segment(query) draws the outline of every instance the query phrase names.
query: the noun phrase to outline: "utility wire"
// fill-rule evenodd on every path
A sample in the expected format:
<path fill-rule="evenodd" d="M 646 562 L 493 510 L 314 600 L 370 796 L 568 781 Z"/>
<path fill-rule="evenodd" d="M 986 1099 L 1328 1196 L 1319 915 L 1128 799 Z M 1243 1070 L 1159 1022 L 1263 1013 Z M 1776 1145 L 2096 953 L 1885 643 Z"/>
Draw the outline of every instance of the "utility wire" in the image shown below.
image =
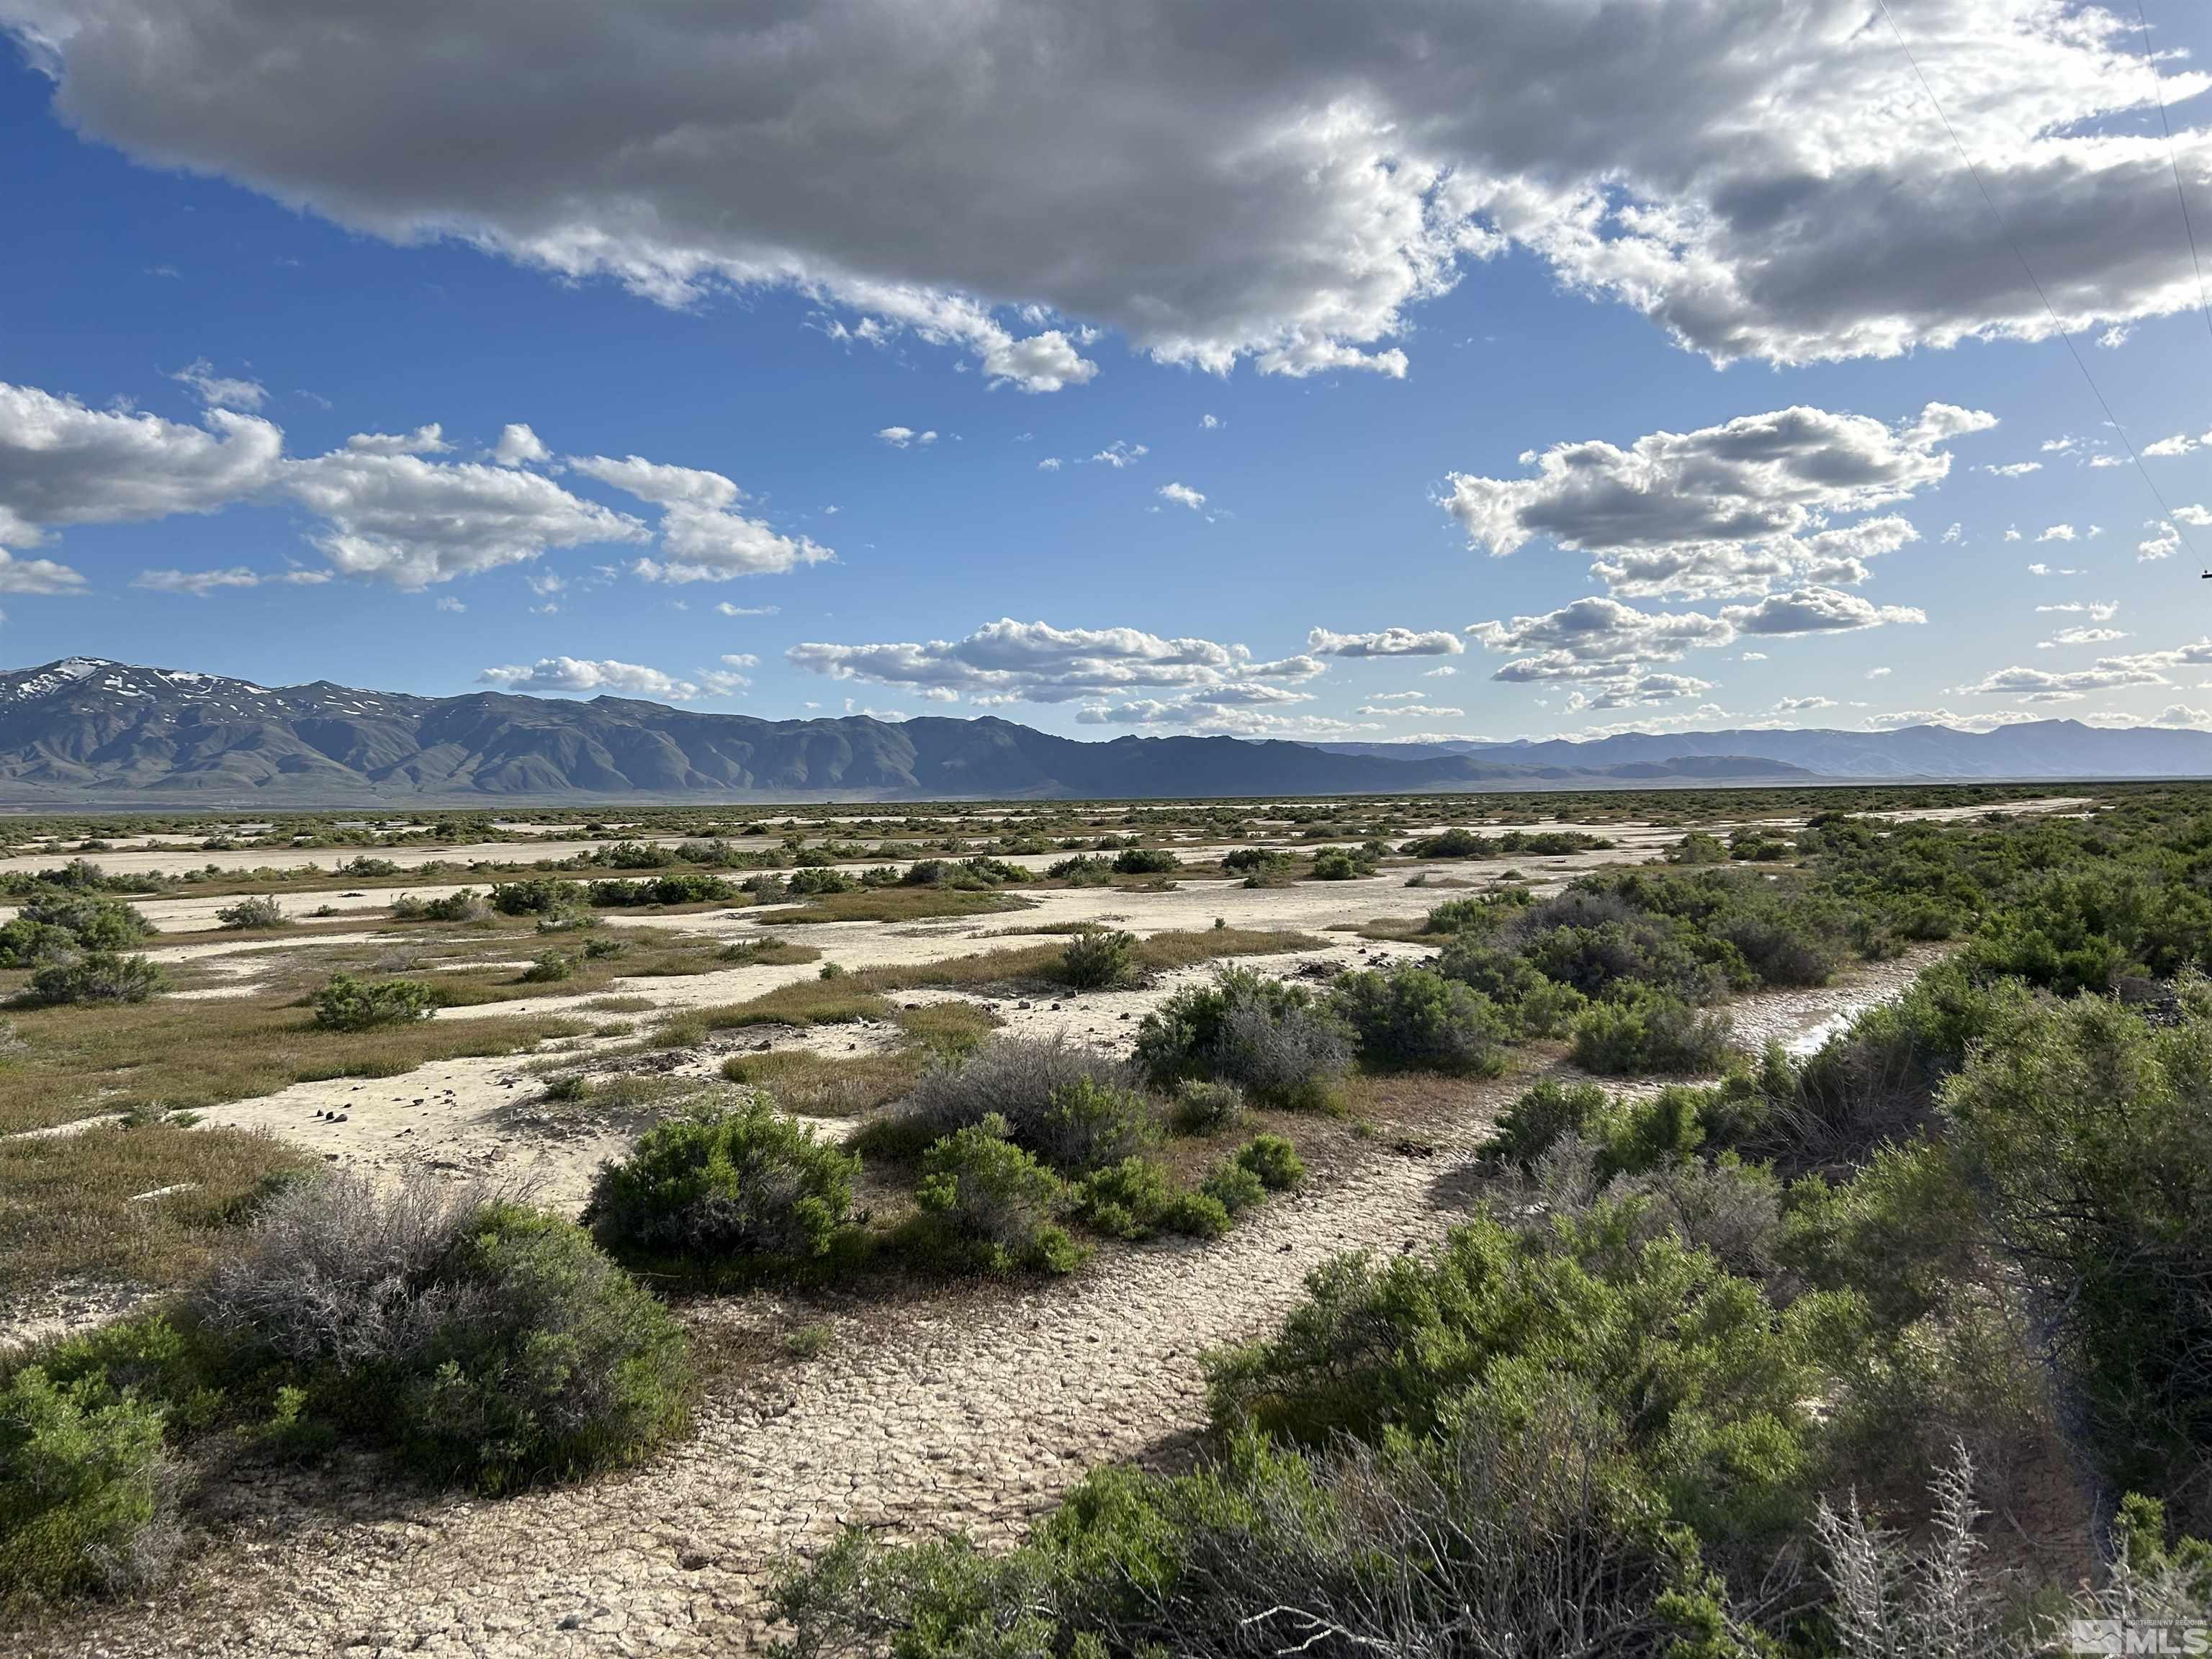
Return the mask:
<path fill-rule="evenodd" d="M 2178 154 L 2162 94 L 2162 84 L 2152 54 L 2147 15 L 2142 0 L 2137 0 L 2143 58 L 2153 84 L 2178 199 L 2200 293 L 2200 307 L 2208 325 L 2208 331 L 2212 331 L 2212 298 L 2208 298 L 2204 275 L 2178 160 Z"/>
<path fill-rule="evenodd" d="M 1932 88 L 1891 11 L 1887 0 L 1876 1 L 1915 75 L 2010 249 L 2037 293 L 2057 332 L 2112 429 L 2117 433 L 2160 511 L 2161 518 L 2196 559 L 2197 555 L 2185 527 L 2174 516 L 2139 453 L 2095 380 L 2069 331 L 2060 318 Z"/>

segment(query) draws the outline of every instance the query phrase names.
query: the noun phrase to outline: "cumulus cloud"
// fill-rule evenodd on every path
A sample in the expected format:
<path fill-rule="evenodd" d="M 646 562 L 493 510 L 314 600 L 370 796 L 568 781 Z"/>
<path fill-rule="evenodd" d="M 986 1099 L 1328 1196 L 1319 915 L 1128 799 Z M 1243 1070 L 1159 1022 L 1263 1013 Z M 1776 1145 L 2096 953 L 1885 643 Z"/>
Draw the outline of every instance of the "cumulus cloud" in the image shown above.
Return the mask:
<path fill-rule="evenodd" d="M 659 544 L 664 558 L 637 560 L 633 571 L 647 580 L 679 583 L 787 572 L 800 565 L 834 562 L 835 553 L 806 538 L 782 535 L 763 522 L 732 510 L 744 496 L 733 481 L 716 472 L 653 462 L 635 455 L 618 459 L 605 456 L 570 457 L 571 468 L 661 508 Z"/>
<path fill-rule="evenodd" d="M 2027 475 L 2042 469 L 2043 463 L 2031 460 L 2002 465 L 1985 465 L 1977 470 L 2001 477 L 2017 477 Z"/>
<path fill-rule="evenodd" d="M 1207 498 L 1203 493 L 1177 482 L 1172 482 L 1160 487 L 1157 494 L 1163 498 L 1195 511 L 1203 511 Z"/>
<path fill-rule="evenodd" d="M 2071 542 L 2078 539 L 2078 533 L 2075 526 L 2069 523 L 2059 523 L 2047 527 L 2034 538 L 2039 543 L 2054 542 Z"/>
<path fill-rule="evenodd" d="M 49 596 L 77 592 L 84 588 L 84 579 L 75 568 L 46 558 L 18 558 L 0 548 L 0 593 Z"/>
<path fill-rule="evenodd" d="M 647 541 L 651 534 L 635 520 L 570 494 L 548 477 L 482 463 L 433 463 L 417 455 L 338 452 L 285 465 L 281 475 L 283 488 L 325 522 L 312 538 L 342 574 L 380 579 L 404 589 L 416 589 L 487 569 L 532 560 L 549 549 L 599 543 Z"/>
<path fill-rule="evenodd" d="M 1675 615 L 1643 611 L 1612 599 L 1592 596 L 1545 614 L 1476 623 L 1464 631 L 1488 650 L 1513 655 L 1492 678 L 1512 683 L 1615 681 L 1630 677 L 1644 665 L 1676 661 L 1692 649 L 1723 647 L 1737 636 L 1735 626 L 1723 618 L 1692 612 Z"/>
<path fill-rule="evenodd" d="M 2188 105 L 2206 78 L 2169 57 L 2146 67 L 2116 10 L 1991 0 L 1899 0 L 1893 9 L 1942 109 L 1861 0 L 1765 7 L 1654 0 L 1626 12 L 1589 0 L 1512 0 L 1442 9 L 1418 0 L 1226 0 L 1202 8 L 1142 0 L 1116 9 L 1110 29 L 1071 0 L 918 12 L 893 0 L 808 9 L 562 7 L 499 0 L 378 12 L 371 26 L 334 29 L 322 11 L 238 0 L 0 0 L 69 125 L 151 163 L 222 176 L 391 240 L 450 235 L 568 277 L 608 276 L 665 304 L 773 285 L 812 296 L 852 339 L 906 332 L 965 349 L 989 377 L 1042 389 L 1093 374 L 1061 317 L 1113 326 L 1155 358 L 1220 370 L 1243 358 L 1279 374 L 1405 369 L 1410 315 L 1476 262 L 1518 246 L 1545 260 L 1564 286 L 1636 308 L 1680 343 L 1720 360 L 1884 356 L 1973 337 L 2044 337 L 2053 325 L 2034 287 L 1988 225 L 1985 188 L 2068 327 L 2113 326 L 2196 305 L 2188 252 L 2172 233 L 2173 167 L 2197 191 L 2212 172 L 2212 139 L 2187 125 L 2166 145 L 2106 118 Z"/>
<path fill-rule="evenodd" d="M 206 406 L 257 412 L 267 400 L 266 386 L 250 378 L 217 375 L 210 362 L 203 356 L 167 377 L 187 386 Z"/>
<path fill-rule="evenodd" d="M 519 692 L 563 692 L 628 695 L 678 702 L 689 701 L 701 695 L 702 688 L 693 682 L 679 679 L 652 668 L 613 659 L 585 659 L 565 656 L 542 658 L 532 665 L 489 667 L 478 675 L 480 682 Z"/>
<path fill-rule="evenodd" d="M 776 605 L 740 606 L 726 602 L 720 602 L 714 608 L 719 614 L 732 617 L 749 617 L 780 615 L 781 607 Z"/>
<path fill-rule="evenodd" d="M 433 422 L 406 434 L 361 433 L 347 438 L 344 447 L 349 453 L 376 455 L 389 455 L 447 453 L 453 447 L 443 439 L 441 425 Z"/>
<path fill-rule="evenodd" d="M 1994 672 L 1978 682 L 1956 688 L 1960 693 L 2016 696 L 2030 701 L 2070 701 L 2094 691 L 2166 684 L 2162 676 L 2150 669 L 2116 659 L 2101 662 L 2091 669 L 2059 672 L 2017 665 Z"/>
<path fill-rule="evenodd" d="M 1724 607 L 1721 617 L 1743 634 L 1781 636 L 1858 629 L 1894 623 L 1925 623 L 1925 612 L 1911 606 L 1876 606 L 1862 597 L 1833 588 L 1808 587 L 1789 592 L 1771 594 L 1752 605 Z"/>
<path fill-rule="evenodd" d="M 1808 712 L 1839 706 L 1835 699 L 1818 695 L 1780 698 L 1773 707 L 1773 713 L 1785 715 Z"/>
<path fill-rule="evenodd" d="M 1465 647 L 1459 638 L 1448 630 L 1416 630 L 1394 626 L 1375 633 L 1338 633 L 1319 627 L 1309 630 L 1308 650 L 1316 655 L 1349 658 L 1453 655 L 1463 653 Z"/>
<path fill-rule="evenodd" d="M 477 571 L 533 560 L 550 550 L 589 544 L 656 544 L 660 557 L 640 559 L 633 568 L 649 580 L 691 581 L 782 571 L 834 559 L 834 553 L 804 537 L 789 537 L 733 509 L 744 495 L 721 474 L 629 458 L 572 457 L 572 469 L 661 508 L 657 532 L 631 516 L 574 494 L 551 477 L 519 465 L 547 453 L 528 428 L 508 427 L 490 461 L 453 462 L 431 459 L 450 449 L 436 422 L 405 434 L 356 434 L 339 448 L 315 457 L 288 457 L 281 428 L 261 417 L 211 407 L 197 427 L 129 410 L 99 410 L 33 388 L 0 384 L 0 550 L 34 546 L 66 527 L 210 513 L 248 501 L 292 501 L 320 520 L 309 535 L 337 572 L 416 590 Z M 52 561 L 9 559 L 0 568 L 0 591 L 56 592 L 78 586 L 76 573 Z"/>
<path fill-rule="evenodd" d="M 2077 626 L 2059 630 L 2050 639 L 2039 642 L 2039 649 L 2048 649 L 2058 647 L 2107 643 L 2129 637 L 2124 631 L 2103 627 Z"/>
<path fill-rule="evenodd" d="M 1327 665 L 1310 654 L 1259 662 L 1246 647 L 1197 638 L 1166 638 L 1131 628 L 1067 629 L 1003 618 L 957 640 L 852 645 L 810 641 L 793 646 L 785 654 L 796 667 L 835 679 L 856 679 L 925 691 L 933 687 L 966 695 L 983 707 L 1012 702 L 1056 703 L 1143 690 L 1170 689 L 1192 700 L 1192 706 L 1220 707 L 1306 701 L 1310 695 L 1282 689 L 1322 674 Z"/>
<path fill-rule="evenodd" d="M 879 428 L 874 434 L 878 440 L 892 448 L 933 446 L 938 440 L 939 434 L 934 429 L 918 430 L 902 425 L 893 425 Z"/>
<path fill-rule="evenodd" d="M 501 435 L 491 453 L 491 459 L 503 466 L 516 466 L 548 461 L 551 453 L 527 423 L 507 423 L 502 427 Z"/>
<path fill-rule="evenodd" d="M 1139 443 L 1133 444 L 1126 441 L 1117 439 L 1089 458 L 1091 462 L 1104 464 L 1115 470 L 1125 469 L 1149 453 L 1148 446 Z"/>
<path fill-rule="evenodd" d="M 1750 596 L 1783 583 L 1865 580 L 1865 561 L 1917 538 L 1911 524 L 1893 514 L 1840 526 L 1830 522 L 1902 501 L 1946 477 L 1953 462 L 1947 441 L 1995 425 L 1994 416 L 1938 403 L 1893 426 L 1871 418 L 1799 405 L 1689 432 L 1648 434 L 1625 449 L 1601 440 L 1563 444 L 1522 458 L 1534 471 L 1510 480 L 1452 473 L 1443 504 L 1466 531 L 1471 545 L 1502 557 L 1541 535 L 1564 549 L 1596 555 L 1591 569 L 1622 598 Z"/>
<path fill-rule="evenodd" d="M 176 514 L 210 513 L 268 489 L 276 480 L 282 459 L 283 434 L 267 420 L 224 409 L 210 409 L 197 428 L 149 414 L 94 410 L 32 387 L 0 384 L 0 547 L 20 548 L 39 544 L 48 530 L 75 526 L 152 520 Z"/>
<path fill-rule="evenodd" d="M 2201 446 L 2206 440 L 2183 434 L 2176 434 L 2142 445 L 2140 453 L 2147 458 L 2169 458 L 2188 454 Z"/>

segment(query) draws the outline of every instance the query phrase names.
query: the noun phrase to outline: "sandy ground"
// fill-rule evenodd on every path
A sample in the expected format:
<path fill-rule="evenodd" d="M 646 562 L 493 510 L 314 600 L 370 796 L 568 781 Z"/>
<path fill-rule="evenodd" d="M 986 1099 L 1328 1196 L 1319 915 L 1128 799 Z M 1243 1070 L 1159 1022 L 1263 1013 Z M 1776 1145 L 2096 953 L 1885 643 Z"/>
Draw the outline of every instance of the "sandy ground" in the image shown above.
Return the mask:
<path fill-rule="evenodd" d="M 891 1309 L 756 1295 L 706 1304 L 689 1316 L 702 1335 L 765 1340 L 802 1322 L 830 1322 L 837 1340 L 820 1359 L 769 1362 L 709 1392 L 694 1436 L 643 1470 L 579 1487 L 532 1491 L 500 1503 L 398 1489 L 364 1461 L 319 1474 L 258 1474 L 249 1484 L 218 1492 L 204 1519 L 216 1538 L 176 1584 L 143 1602 L 81 1609 L 66 1627 L 26 1634 L 26 1656 L 392 1656 L 412 1652 L 515 1659 L 541 1656 L 726 1655 L 758 1650 L 764 1586 L 778 1559 L 822 1545 L 846 1523 L 907 1532 L 962 1527 L 988 1540 L 1018 1535 L 1091 1462 L 1161 1455 L 1203 1420 L 1202 1351 L 1266 1328 L 1297 1297 L 1306 1272 L 1348 1248 L 1395 1252 L 1435 1243 L 1459 1214 L 1454 1176 L 1494 1114 L 1526 1078 L 1496 1084 L 1419 1158 L 1370 1144 L 1297 1194 L 1270 1201 L 1224 1241 L 1110 1249 L 1071 1282 L 1015 1290 L 956 1292 Z M 1821 994 L 1746 1000 L 1734 1011 L 1745 1028 L 1793 1030 L 1896 990 L 1911 964 L 1894 963 Z"/>

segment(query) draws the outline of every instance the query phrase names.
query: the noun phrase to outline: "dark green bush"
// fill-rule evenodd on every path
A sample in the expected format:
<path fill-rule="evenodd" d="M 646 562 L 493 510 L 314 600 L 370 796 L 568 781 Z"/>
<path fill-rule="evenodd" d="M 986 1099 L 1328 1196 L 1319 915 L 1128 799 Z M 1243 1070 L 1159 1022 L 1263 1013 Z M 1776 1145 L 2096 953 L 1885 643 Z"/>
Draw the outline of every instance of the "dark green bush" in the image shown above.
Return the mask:
<path fill-rule="evenodd" d="M 1160 1131 L 1150 1105 L 1126 1087 L 1126 1073 L 1117 1063 L 1097 1051 L 1061 1042 L 1001 1036 L 965 1056 L 948 1056 L 924 1073 L 896 1109 L 870 1138 L 886 1152 L 921 1146 L 995 1116 L 1012 1139 L 1064 1175 L 1076 1176 L 1143 1152 L 1157 1140 Z"/>
<path fill-rule="evenodd" d="M 11 1611 L 77 1595 L 122 1593 L 140 1587 L 159 1572 L 173 1546 L 174 1492 L 163 1444 L 166 1413 L 160 1404 L 94 1376 L 58 1383 L 41 1365 L 32 1363 L 0 1382 L 0 1610 Z"/>
<path fill-rule="evenodd" d="M 1173 873 L 1181 868 L 1180 861 L 1173 852 L 1161 848 L 1129 848 L 1121 852 L 1114 860 L 1113 867 L 1115 873 L 1125 875 L 1146 875 Z"/>
<path fill-rule="evenodd" d="M 814 1137 L 813 1131 L 757 1100 L 742 1105 L 704 1104 L 665 1120 L 647 1131 L 627 1158 L 601 1167 L 583 1218 L 608 1245 L 653 1255 L 672 1255 L 757 1269 L 792 1268 L 825 1260 L 848 1240 L 853 1185 L 860 1170 L 860 1159 Z"/>
<path fill-rule="evenodd" d="M 404 893 L 392 902 L 391 914 L 395 920 L 452 922 L 470 922 L 482 920 L 489 912 L 484 898 L 473 889 L 463 888 L 451 894 L 425 900 Z"/>
<path fill-rule="evenodd" d="M 1335 980 L 1329 993 L 1329 1007 L 1354 1032 L 1361 1061 L 1377 1068 L 1433 1070 L 1456 1075 L 1495 1076 L 1504 1068 L 1509 1031 L 1506 1020 L 1487 997 L 1425 968 L 1404 963 L 1385 970 L 1347 973 Z"/>
<path fill-rule="evenodd" d="M 1350 1033 L 1305 988 L 1269 979 L 1245 969 L 1222 969 L 1211 983 L 1186 988 L 1171 995 L 1139 1025 L 1133 1062 L 1150 1082 L 1162 1088 L 1194 1079 L 1231 1082 L 1261 1104 L 1296 1109 L 1318 1109 L 1331 1103 L 1352 1058 Z"/>
<path fill-rule="evenodd" d="M 557 951 L 549 950 L 539 953 L 520 975 L 521 981 L 527 983 L 557 982 L 573 977 L 576 966 L 574 958 Z"/>
<path fill-rule="evenodd" d="M 1283 1136 L 1261 1133 L 1239 1151 L 1235 1158 L 1237 1164 L 1255 1175 L 1269 1191 L 1287 1190 L 1303 1182 L 1305 1169 L 1292 1143 Z"/>
<path fill-rule="evenodd" d="M 1052 1273 L 1070 1273 L 1080 1261 L 1080 1252 L 1056 1220 L 1069 1204 L 1066 1182 L 1006 1137 L 1006 1121 L 994 1115 L 934 1144 L 924 1156 L 917 1198 L 921 1209 L 922 1236 L 931 1256 L 955 1270 L 1005 1273 L 1022 1267 Z"/>
<path fill-rule="evenodd" d="M 1166 1170 L 1153 1160 L 1135 1156 L 1095 1171 L 1076 1186 L 1074 1198 L 1076 1217 L 1091 1230 L 1113 1237 L 1136 1238 L 1146 1237 L 1155 1231 L 1176 1196 Z"/>
<path fill-rule="evenodd" d="M 407 1023 L 430 1017 L 435 1003 L 433 988 L 425 981 L 401 979 L 372 982 L 343 973 L 336 974 L 316 997 L 314 1023 L 321 1029 L 354 1032 Z"/>
<path fill-rule="evenodd" d="M 1630 994 L 1593 1004 L 1577 1019 L 1571 1053 L 1575 1063 L 1585 1070 L 1605 1075 L 1698 1073 L 1717 1070 L 1729 1056 L 1729 1017 L 1705 1012 L 1670 993 L 1638 988 Z"/>
<path fill-rule="evenodd" d="M 1101 928 L 1089 928 L 1073 936 L 1064 949 L 1058 972 L 1063 981 L 1078 990 L 1109 988 L 1132 982 L 1137 977 L 1136 939 L 1132 933 Z"/>
<path fill-rule="evenodd" d="M 1546 976 L 1521 955 L 1487 942 L 1479 935 L 1463 933 L 1446 945 L 1437 960 L 1436 971 L 1490 1000 L 1522 1036 L 1547 1038 L 1566 1030 L 1587 1005 L 1585 998 L 1571 987 Z"/>
<path fill-rule="evenodd" d="M 143 1001 L 165 988 L 167 981 L 161 969 L 144 956 L 121 956 L 107 951 L 93 951 L 48 963 L 34 970 L 27 990 L 33 1002 L 53 1005 L 91 1003 L 133 1003 Z"/>
<path fill-rule="evenodd" d="M 1486 1158 L 1524 1166 L 1530 1165 L 1566 1135 L 1594 1139 L 1612 1113 L 1612 1100 L 1604 1087 L 1593 1083 L 1572 1083 L 1547 1077 L 1520 1095 L 1498 1119 L 1492 1135 L 1478 1151 Z"/>
<path fill-rule="evenodd" d="M 1268 1188 L 1255 1170 L 1232 1158 L 1209 1172 L 1200 1190 L 1222 1206 L 1224 1212 L 1232 1216 L 1262 1201 Z"/>
<path fill-rule="evenodd" d="M 527 879 L 495 884 L 490 890 L 489 903 L 500 914 L 514 915 L 550 915 L 585 908 L 589 899 L 586 889 L 574 881 L 548 878 L 532 878 Z"/>

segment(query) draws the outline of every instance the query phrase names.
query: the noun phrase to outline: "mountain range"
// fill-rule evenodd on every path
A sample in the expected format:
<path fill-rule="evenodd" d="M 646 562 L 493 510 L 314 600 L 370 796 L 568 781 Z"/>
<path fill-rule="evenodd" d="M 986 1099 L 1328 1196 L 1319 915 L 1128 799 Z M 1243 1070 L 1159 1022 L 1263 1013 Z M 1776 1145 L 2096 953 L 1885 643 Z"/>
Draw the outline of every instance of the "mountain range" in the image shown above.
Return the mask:
<path fill-rule="evenodd" d="M 2039 721 L 1977 734 L 1925 725 L 1886 733 L 1755 730 L 1510 743 L 1320 744 L 1191 735 L 1079 742 L 995 718 L 763 720 L 607 696 L 580 702 L 491 693 L 441 698 L 357 690 L 324 681 L 279 689 L 198 672 L 74 658 L 0 675 L 0 805 L 19 807 L 183 805 L 318 806 L 408 800 L 434 805 L 566 799 L 1165 798 L 1548 787 L 1804 782 L 1824 779 L 2073 779 L 2212 775 L 2212 732 L 2154 729 L 2099 730 L 2070 721 Z"/>

